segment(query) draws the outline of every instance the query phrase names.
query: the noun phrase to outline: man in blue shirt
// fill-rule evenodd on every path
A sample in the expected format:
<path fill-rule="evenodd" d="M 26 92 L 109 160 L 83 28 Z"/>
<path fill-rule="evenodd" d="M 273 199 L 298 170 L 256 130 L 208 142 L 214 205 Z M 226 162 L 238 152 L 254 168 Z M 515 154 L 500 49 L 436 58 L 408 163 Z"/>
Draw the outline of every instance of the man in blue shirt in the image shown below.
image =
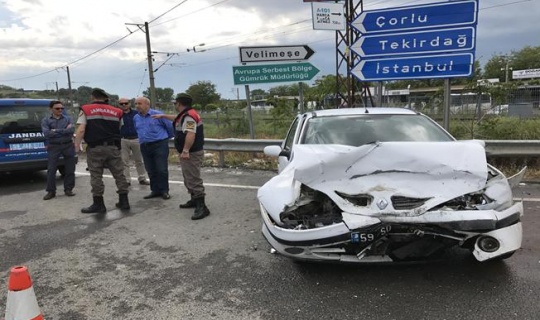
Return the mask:
<path fill-rule="evenodd" d="M 134 121 L 146 170 L 149 176 L 151 193 L 143 198 L 147 199 L 161 197 L 165 200 L 170 199 L 169 190 L 168 175 L 169 139 L 173 137 L 174 133 L 171 120 L 165 119 L 156 119 L 151 116 L 155 114 L 162 114 L 162 112 L 150 108 L 150 100 L 145 97 L 140 97 L 135 99 L 135 104 L 138 114 L 134 116 Z"/>
<path fill-rule="evenodd" d="M 118 102 L 119 107 L 123 110 L 123 125 L 121 128 L 121 146 L 122 158 L 124 165 L 124 174 L 129 185 L 131 185 L 130 164 L 130 159 L 133 159 L 138 176 L 139 185 L 150 185 L 146 177 L 146 173 L 140 149 L 139 140 L 133 119 L 137 112 L 131 109 L 131 101 L 126 98 L 120 98 Z"/>
<path fill-rule="evenodd" d="M 51 115 L 44 118 L 41 123 L 42 131 L 45 137 L 48 141 L 47 152 L 48 156 L 47 185 L 46 189 L 47 193 L 42 200 L 50 200 L 56 196 L 56 178 L 57 164 L 61 155 L 64 159 L 64 193 L 68 196 L 74 196 L 73 190 L 75 183 L 75 167 L 76 163 L 75 154 L 75 150 L 73 140 L 74 126 L 71 118 L 63 114 L 64 107 L 60 101 L 51 101 L 49 105 Z"/>

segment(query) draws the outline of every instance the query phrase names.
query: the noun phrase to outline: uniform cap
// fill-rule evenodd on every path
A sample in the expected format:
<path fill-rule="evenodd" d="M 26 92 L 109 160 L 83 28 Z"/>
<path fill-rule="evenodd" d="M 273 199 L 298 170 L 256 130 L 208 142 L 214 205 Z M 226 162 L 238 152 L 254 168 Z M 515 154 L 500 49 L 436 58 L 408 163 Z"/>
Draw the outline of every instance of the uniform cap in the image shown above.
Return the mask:
<path fill-rule="evenodd" d="M 99 98 L 108 99 L 108 95 L 103 89 L 99 88 L 93 88 L 91 92 L 91 95 L 97 98 Z"/>
<path fill-rule="evenodd" d="M 179 93 L 176 97 L 176 101 L 178 101 L 180 99 L 191 99 L 191 100 L 193 99 L 192 96 L 186 93 Z"/>

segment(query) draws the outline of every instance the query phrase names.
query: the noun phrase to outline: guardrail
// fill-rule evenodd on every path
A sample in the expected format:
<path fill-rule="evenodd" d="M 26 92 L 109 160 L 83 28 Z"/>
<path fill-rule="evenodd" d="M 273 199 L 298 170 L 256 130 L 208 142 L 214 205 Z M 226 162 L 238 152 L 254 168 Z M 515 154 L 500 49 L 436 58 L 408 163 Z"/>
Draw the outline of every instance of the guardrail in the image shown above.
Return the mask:
<path fill-rule="evenodd" d="M 514 157 L 519 158 L 536 157 L 540 156 L 540 140 L 485 140 L 486 150 L 487 157 Z M 219 152 L 219 166 L 224 168 L 224 156 L 225 152 L 263 152 L 264 147 L 271 145 L 281 145 L 282 140 L 258 139 L 254 140 L 248 139 L 232 139 L 205 139 L 205 150 Z M 169 147 L 174 148 L 173 140 L 170 140 Z"/>
<path fill-rule="evenodd" d="M 205 139 L 204 149 L 210 151 L 215 151 L 219 152 L 219 166 L 224 168 L 225 164 L 225 157 L 224 159 L 225 152 L 263 152 L 264 147 L 271 145 L 281 145 L 282 140 L 258 139 L 253 140 L 249 139 L 239 139 L 231 138 L 229 139 Z M 169 147 L 174 149 L 174 140 L 169 140 Z"/>

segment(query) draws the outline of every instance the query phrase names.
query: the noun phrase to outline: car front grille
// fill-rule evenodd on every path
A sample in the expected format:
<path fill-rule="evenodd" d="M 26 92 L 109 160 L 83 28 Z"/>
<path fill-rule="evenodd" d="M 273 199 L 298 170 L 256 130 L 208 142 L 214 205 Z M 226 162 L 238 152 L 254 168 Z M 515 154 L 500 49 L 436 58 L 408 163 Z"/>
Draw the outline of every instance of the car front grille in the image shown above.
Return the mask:
<path fill-rule="evenodd" d="M 399 210 L 409 210 L 417 208 L 423 205 L 426 201 L 430 199 L 431 198 L 415 198 L 400 196 L 392 196 L 391 198 L 394 209 Z"/>
<path fill-rule="evenodd" d="M 373 197 L 367 194 L 361 194 L 351 195 L 336 191 L 337 194 L 344 199 L 348 201 L 354 205 L 364 207 L 370 206 L 373 200 Z"/>

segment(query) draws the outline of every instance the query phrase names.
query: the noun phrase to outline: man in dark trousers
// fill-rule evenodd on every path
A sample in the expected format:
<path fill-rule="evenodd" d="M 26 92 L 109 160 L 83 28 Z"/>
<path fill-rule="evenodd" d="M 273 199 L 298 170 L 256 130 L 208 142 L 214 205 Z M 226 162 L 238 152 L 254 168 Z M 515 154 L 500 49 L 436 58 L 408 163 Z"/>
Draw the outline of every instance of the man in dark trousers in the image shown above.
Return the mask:
<path fill-rule="evenodd" d="M 148 199 L 159 197 L 166 200 L 170 199 L 169 190 L 169 178 L 168 165 L 169 149 L 168 142 L 174 135 L 173 133 L 172 122 L 166 119 L 158 119 L 152 116 L 159 114 L 164 114 L 160 111 L 150 108 L 150 100 L 145 97 L 139 97 L 135 99 L 135 104 L 138 114 L 134 116 L 134 121 L 146 170 L 149 176 L 151 193 L 143 198 Z"/>
<path fill-rule="evenodd" d="M 123 163 L 121 155 L 121 140 L 120 129 L 122 122 L 122 110 L 107 104 L 108 96 L 104 90 L 96 88 L 91 92 L 92 103 L 82 106 L 77 123 L 79 125 L 75 140 L 77 150 L 81 150 L 81 144 L 83 137 L 87 145 L 87 159 L 88 169 L 90 173 L 91 190 L 93 197 L 93 202 L 91 206 L 81 209 L 81 213 L 105 213 L 107 210 L 104 203 L 103 195 L 105 190 L 103 182 L 103 174 L 104 168 L 108 168 L 115 179 L 119 201 L 115 206 L 123 210 L 130 210 L 128 198 L 128 184 L 123 172 Z"/>
<path fill-rule="evenodd" d="M 42 131 L 48 142 L 47 149 L 48 158 L 47 185 L 46 189 L 47 193 L 42 200 L 50 200 L 56 196 L 56 179 L 57 163 L 61 155 L 64 159 L 64 193 L 68 196 L 74 196 L 73 190 L 75 183 L 75 167 L 76 163 L 75 156 L 75 150 L 73 142 L 73 135 L 75 128 L 73 124 L 72 119 L 64 114 L 64 108 L 61 102 L 56 100 L 49 103 L 49 108 L 52 114 L 44 118 L 41 123 Z"/>
<path fill-rule="evenodd" d="M 130 100 L 126 98 L 120 98 L 118 102 L 119 108 L 123 110 L 123 124 L 121 128 L 121 152 L 124 165 L 124 175 L 125 175 L 129 185 L 131 185 L 130 164 L 130 160 L 133 159 L 138 176 L 139 185 L 148 185 L 150 184 L 146 177 L 146 173 L 140 149 L 139 140 L 133 119 L 137 112 L 132 109 Z"/>
<path fill-rule="evenodd" d="M 201 168 L 204 155 L 203 144 L 204 146 L 204 136 L 203 123 L 201 117 L 192 107 L 193 98 L 188 94 L 184 93 L 177 94 L 175 105 L 179 114 L 175 116 L 173 115 L 157 115 L 153 117 L 165 117 L 169 119 L 174 119 L 173 123 L 175 130 L 175 147 L 180 155 L 180 163 L 184 180 L 184 184 L 190 195 L 190 199 L 185 203 L 180 205 L 180 208 L 196 208 L 191 220 L 198 220 L 208 216 L 210 212 L 205 203 L 205 190 L 201 174 Z"/>

